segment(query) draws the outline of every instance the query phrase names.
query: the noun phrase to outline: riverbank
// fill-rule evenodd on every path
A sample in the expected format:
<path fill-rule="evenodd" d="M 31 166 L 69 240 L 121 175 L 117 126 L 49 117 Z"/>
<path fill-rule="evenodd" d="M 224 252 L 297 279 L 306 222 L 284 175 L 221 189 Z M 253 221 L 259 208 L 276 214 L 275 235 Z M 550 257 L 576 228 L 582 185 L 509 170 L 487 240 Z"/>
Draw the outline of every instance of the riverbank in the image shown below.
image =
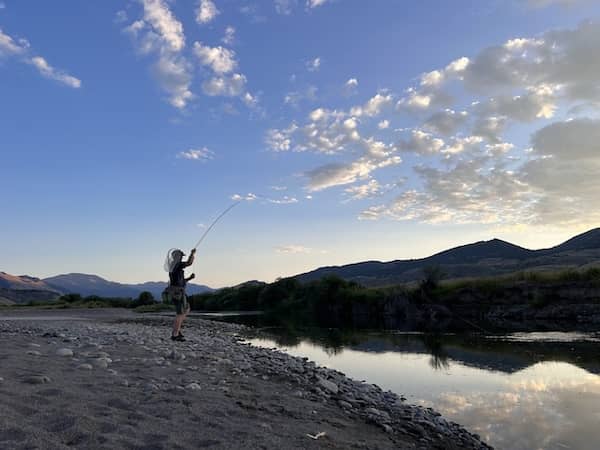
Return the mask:
<path fill-rule="evenodd" d="M 143 316 L 117 310 L 63 311 L 3 312 L 0 322 L 1 355 L 0 378 L 0 447 L 21 448 L 316 448 L 490 448 L 461 427 L 445 420 L 432 410 L 406 404 L 392 392 L 384 392 L 376 386 L 351 380 L 338 372 L 318 367 L 312 362 L 276 351 L 251 346 L 241 341 L 243 326 L 197 319 L 189 322 L 185 332 L 188 342 L 174 343 L 168 339 L 170 318 Z"/>

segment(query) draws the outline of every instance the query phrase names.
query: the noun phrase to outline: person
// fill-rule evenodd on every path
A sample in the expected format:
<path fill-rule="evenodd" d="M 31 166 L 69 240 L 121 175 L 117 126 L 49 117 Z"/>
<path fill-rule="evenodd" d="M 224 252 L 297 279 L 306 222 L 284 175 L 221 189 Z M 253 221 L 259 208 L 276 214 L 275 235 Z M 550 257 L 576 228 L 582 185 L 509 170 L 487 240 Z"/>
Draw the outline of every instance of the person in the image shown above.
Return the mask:
<path fill-rule="evenodd" d="M 186 341 L 181 331 L 182 324 L 190 310 L 190 305 L 188 304 L 185 289 L 187 282 L 195 278 L 195 274 L 191 274 L 189 277 L 185 278 L 184 273 L 184 269 L 192 265 L 194 260 L 196 249 L 192 249 L 189 257 L 187 261 L 183 261 L 184 252 L 180 249 L 176 249 L 171 252 L 172 262 L 170 266 L 169 275 L 169 291 L 170 297 L 176 309 L 176 314 L 171 339 L 175 341 Z"/>

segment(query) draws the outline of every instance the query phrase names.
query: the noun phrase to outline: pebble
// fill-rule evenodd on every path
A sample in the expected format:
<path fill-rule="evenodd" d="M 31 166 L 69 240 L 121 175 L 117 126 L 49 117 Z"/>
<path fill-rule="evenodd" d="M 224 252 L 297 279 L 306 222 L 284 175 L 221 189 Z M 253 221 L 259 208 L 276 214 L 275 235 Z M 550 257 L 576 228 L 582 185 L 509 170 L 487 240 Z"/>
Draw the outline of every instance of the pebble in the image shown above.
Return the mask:
<path fill-rule="evenodd" d="M 93 370 L 93 366 L 90 364 L 85 363 L 77 366 L 77 369 L 86 370 Z"/>
<path fill-rule="evenodd" d="M 201 390 L 202 388 L 200 385 L 194 382 L 193 383 L 189 383 L 185 388 L 189 390 Z"/>
<path fill-rule="evenodd" d="M 319 385 L 327 391 L 333 394 L 337 394 L 339 390 L 338 386 L 334 383 L 321 377 L 317 376 L 317 380 Z"/>
<path fill-rule="evenodd" d="M 72 357 L 74 354 L 72 349 L 66 348 L 61 348 L 56 351 L 56 355 L 66 357 Z"/>
<path fill-rule="evenodd" d="M 51 380 L 49 377 L 40 375 L 37 375 L 33 376 L 24 377 L 23 382 L 30 384 L 43 384 L 51 382 Z"/>
<path fill-rule="evenodd" d="M 29 355 L 38 356 L 42 356 L 42 353 L 38 351 L 32 350 L 31 350 L 27 351 L 28 356 Z"/>

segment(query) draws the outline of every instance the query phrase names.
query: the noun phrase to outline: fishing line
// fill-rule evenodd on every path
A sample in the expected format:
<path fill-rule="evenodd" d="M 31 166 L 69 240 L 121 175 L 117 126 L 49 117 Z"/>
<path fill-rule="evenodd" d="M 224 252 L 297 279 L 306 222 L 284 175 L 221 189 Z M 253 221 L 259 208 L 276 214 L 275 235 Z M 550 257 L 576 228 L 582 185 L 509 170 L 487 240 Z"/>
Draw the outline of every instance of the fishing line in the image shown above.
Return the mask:
<path fill-rule="evenodd" d="M 202 242 L 211 230 L 222 217 L 224 216 L 231 210 L 236 206 L 244 200 L 238 200 L 225 209 L 211 224 L 203 234 L 193 248 L 196 249 Z"/>

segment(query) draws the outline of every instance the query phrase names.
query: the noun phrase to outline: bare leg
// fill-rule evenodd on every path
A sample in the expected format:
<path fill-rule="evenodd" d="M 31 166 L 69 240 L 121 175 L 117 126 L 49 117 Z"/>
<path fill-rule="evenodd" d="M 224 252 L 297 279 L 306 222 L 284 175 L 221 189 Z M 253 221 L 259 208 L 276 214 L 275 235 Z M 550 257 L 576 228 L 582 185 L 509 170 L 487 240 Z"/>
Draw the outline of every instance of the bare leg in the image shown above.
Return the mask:
<path fill-rule="evenodd" d="M 183 320 L 185 316 L 182 314 L 178 314 L 175 319 L 173 327 L 173 336 L 178 336 L 180 331 Z"/>

